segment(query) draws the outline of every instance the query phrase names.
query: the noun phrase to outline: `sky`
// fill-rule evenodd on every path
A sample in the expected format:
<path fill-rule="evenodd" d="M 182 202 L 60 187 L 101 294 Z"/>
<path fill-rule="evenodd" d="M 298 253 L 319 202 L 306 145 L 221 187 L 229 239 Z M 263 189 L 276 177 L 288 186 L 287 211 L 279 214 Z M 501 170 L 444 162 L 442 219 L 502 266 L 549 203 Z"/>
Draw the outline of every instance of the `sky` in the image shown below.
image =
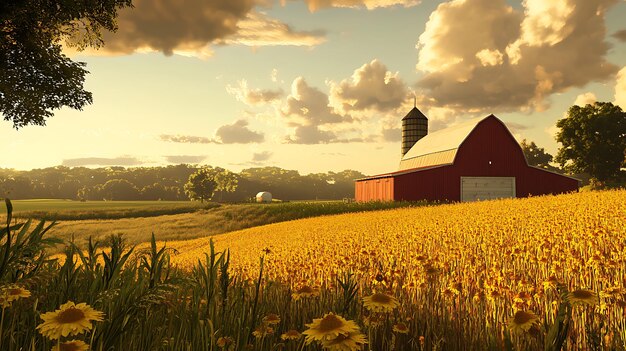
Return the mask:
<path fill-rule="evenodd" d="M 79 52 L 66 47 L 67 56 L 87 64 L 86 89 L 93 93 L 94 102 L 81 111 L 61 109 L 43 126 L 28 126 L 15 131 L 9 121 L 0 121 L 0 146 L 4 151 L 0 167 L 26 170 L 60 165 L 96 167 L 113 166 L 138 167 L 185 163 L 218 166 L 235 171 L 251 167 L 272 166 L 298 170 L 303 174 L 351 169 L 372 175 L 397 170 L 400 158 L 401 120 L 415 104 L 429 119 L 429 130 L 435 131 L 471 118 L 493 114 L 505 122 L 516 138 L 532 140 L 554 155 L 559 146 L 554 139 L 556 121 L 564 117 L 569 106 L 608 100 L 626 108 L 626 1 L 622 0 L 408 0 L 148 0 L 134 0 L 134 9 L 120 11 L 117 33 L 104 33 L 105 47 Z"/>

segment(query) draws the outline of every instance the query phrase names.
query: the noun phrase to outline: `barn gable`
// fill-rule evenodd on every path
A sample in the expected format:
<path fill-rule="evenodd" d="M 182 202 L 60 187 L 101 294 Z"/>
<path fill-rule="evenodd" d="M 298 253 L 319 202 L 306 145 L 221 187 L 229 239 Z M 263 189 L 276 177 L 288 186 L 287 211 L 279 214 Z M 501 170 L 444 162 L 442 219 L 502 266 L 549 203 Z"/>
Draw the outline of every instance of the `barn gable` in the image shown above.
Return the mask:
<path fill-rule="evenodd" d="M 404 170 L 441 165 L 452 164 L 456 156 L 457 151 L 462 143 L 481 121 L 492 116 L 484 117 L 472 119 L 452 127 L 440 130 L 427 135 L 415 144 L 402 158 L 400 162 L 399 170 Z"/>

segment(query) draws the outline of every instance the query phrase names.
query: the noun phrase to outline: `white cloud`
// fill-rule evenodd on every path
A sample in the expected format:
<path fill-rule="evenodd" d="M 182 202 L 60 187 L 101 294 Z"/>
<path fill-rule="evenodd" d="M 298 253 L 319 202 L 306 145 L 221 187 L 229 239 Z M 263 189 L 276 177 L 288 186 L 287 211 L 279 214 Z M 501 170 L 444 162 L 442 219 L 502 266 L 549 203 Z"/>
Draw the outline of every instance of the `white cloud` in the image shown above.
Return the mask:
<path fill-rule="evenodd" d="M 398 6 L 409 7 L 420 4 L 420 0 L 305 0 L 310 11 L 313 12 L 323 8 L 337 7 L 342 8 L 365 8 L 371 10 L 379 8 Z M 286 0 L 281 0 L 282 4 L 285 4 Z"/>
<path fill-rule="evenodd" d="M 483 49 L 476 54 L 476 56 L 480 61 L 483 66 L 491 66 L 500 65 L 503 63 L 503 59 L 504 55 L 498 50 Z"/>
<path fill-rule="evenodd" d="M 261 0 L 186 0 L 182 6 L 179 0 L 133 0 L 133 8 L 121 9 L 117 19 L 118 29 L 115 33 L 108 32 L 102 33 L 105 44 L 100 50 L 90 48 L 81 53 L 87 55 L 110 56 L 138 53 L 161 52 L 167 55 L 177 54 L 183 56 L 206 58 L 213 55 L 212 45 L 220 44 L 243 45 L 255 47 L 284 45 L 297 46 L 315 46 L 325 41 L 323 32 L 306 32 L 294 30 L 289 25 L 253 10 L 256 5 L 269 5 Z M 72 56 L 77 54 L 75 49 L 68 47 L 64 49 L 67 54 Z"/>
<path fill-rule="evenodd" d="M 576 98 L 573 105 L 577 105 L 583 107 L 587 105 L 588 104 L 594 104 L 597 100 L 596 94 L 589 92 L 583 94 L 579 94 Z"/>
<path fill-rule="evenodd" d="M 254 11 L 249 13 L 245 19 L 238 22 L 236 33 L 223 39 L 222 43 L 231 44 L 236 44 L 254 47 L 263 46 L 313 46 L 321 44 L 325 41 L 323 32 L 302 32 L 294 31 L 289 25 L 274 19 L 269 18 L 265 15 Z"/>
<path fill-rule="evenodd" d="M 406 85 L 399 77 L 398 71 L 394 73 L 388 70 L 386 66 L 379 61 L 375 59 L 355 70 L 351 78 L 343 80 L 337 84 L 333 82 L 330 83 L 330 101 L 333 106 L 344 113 L 352 111 L 374 110 L 383 112 L 392 110 L 400 106 L 407 98 L 408 91 Z"/>
<path fill-rule="evenodd" d="M 605 81 L 613 76 L 617 68 L 605 59 L 610 45 L 606 42 L 605 10 L 617 0 L 527 0 L 523 2 L 524 12 L 514 9 L 504 0 L 452 0 L 439 5 L 431 15 L 425 29 L 418 42 L 419 50 L 417 68 L 427 74 L 418 83 L 426 95 L 433 99 L 433 105 L 450 107 L 462 112 L 529 109 L 542 110 L 549 106 L 549 98 L 552 94 L 595 81 Z"/>
<path fill-rule="evenodd" d="M 615 95 L 615 104 L 621 106 L 622 110 L 626 111 L 626 65 L 618 73 L 616 78 Z"/>
<path fill-rule="evenodd" d="M 228 93 L 235 96 L 237 100 L 251 106 L 267 104 L 279 100 L 284 94 L 283 89 L 277 89 L 273 90 L 269 89 L 250 89 L 246 80 L 239 80 L 237 88 L 228 84 L 226 88 Z"/>
<path fill-rule="evenodd" d="M 219 143 L 228 144 L 236 144 L 259 143 L 264 142 L 264 135 L 261 133 L 253 131 L 248 128 L 248 121 L 241 119 L 229 125 L 224 125 L 217 129 L 216 134 L 216 139 Z"/>
<path fill-rule="evenodd" d="M 287 138 L 287 142 L 294 143 L 311 144 L 332 142 L 337 139 L 337 135 L 333 132 L 321 129 L 320 127 L 339 123 L 346 121 L 347 118 L 335 112 L 329 104 L 329 99 L 327 95 L 315 87 L 309 86 L 303 77 L 298 77 L 292 82 L 291 93 L 287 98 L 280 112 L 287 120 L 288 127 L 294 128 L 294 133 Z"/>

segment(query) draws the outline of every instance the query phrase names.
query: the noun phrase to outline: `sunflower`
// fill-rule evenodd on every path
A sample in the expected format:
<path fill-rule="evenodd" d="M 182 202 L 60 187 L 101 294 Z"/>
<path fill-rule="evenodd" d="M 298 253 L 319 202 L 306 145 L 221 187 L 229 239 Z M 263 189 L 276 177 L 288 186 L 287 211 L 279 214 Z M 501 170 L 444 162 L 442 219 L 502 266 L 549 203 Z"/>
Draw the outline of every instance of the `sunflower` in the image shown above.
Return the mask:
<path fill-rule="evenodd" d="M 23 298 L 30 297 L 31 295 L 30 291 L 23 288 L 17 285 L 10 285 L 0 288 L 0 307 L 9 307 L 13 301 Z"/>
<path fill-rule="evenodd" d="M 315 297 L 319 295 L 319 290 L 306 285 L 304 285 L 299 289 L 292 293 L 292 297 L 294 300 L 298 300 L 301 298 Z"/>
<path fill-rule="evenodd" d="M 363 345 L 368 342 L 366 336 L 357 331 L 344 334 L 339 334 L 336 338 L 325 341 L 322 341 L 323 348 L 332 351 L 352 351 L 361 350 Z"/>
<path fill-rule="evenodd" d="M 61 308 L 53 312 L 44 313 L 41 317 L 44 322 L 37 326 L 41 334 L 51 339 L 58 339 L 62 336 L 75 335 L 80 334 L 92 328 L 92 321 L 103 321 L 104 313 L 93 309 L 85 303 L 73 304 L 75 303 L 70 301 L 60 306 Z"/>
<path fill-rule="evenodd" d="M 598 297 L 596 293 L 590 290 L 582 289 L 578 289 L 567 294 L 567 299 L 570 304 L 575 305 L 577 304 L 593 306 L 597 304 Z"/>
<path fill-rule="evenodd" d="M 609 287 L 600 292 L 600 296 L 604 298 L 616 298 L 626 293 L 626 289 L 619 287 Z"/>
<path fill-rule="evenodd" d="M 274 329 L 271 327 L 263 325 L 261 325 L 252 332 L 254 333 L 252 333 L 255 338 L 262 338 L 270 334 L 272 334 L 274 333 Z"/>
<path fill-rule="evenodd" d="M 359 328 L 354 321 L 344 319 L 340 316 L 333 313 L 327 313 L 323 318 L 315 319 L 314 318 L 313 323 L 305 325 L 310 329 L 308 329 L 302 333 L 306 336 L 306 343 L 309 344 L 313 341 L 323 341 L 335 339 L 338 335 L 347 335 L 351 333 L 359 332 Z"/>
<path fill-rule="evenodd" d="M 269 314 L 263 318 L 263 322 L 269 325 L 272 325 L 279 324 L 281 320 L 279 316 L 275 314 L 271 313 L 272 314 Z"/>
<path fill-rule="evenodd" d="M 392 312 L 395 308 L 399 306 L 400 304 L 395 297 L 382 293 L 375 293 L 375 294 L 363 298 L 363 302 L 365 307 L 369 310 L 373 312 Z"/>
<path fill-rule="evenodd" d="M 393 331 L 399 333 L 403 334 L 407 334 L 409 331 L 408 327 L 403 323 L 398 323 L 393 325 Z"/>
<path fill-rule="evenodd" d="M 234 342 L 232 338 L 228 337 L 219 337 L 217 341 L 217 345 L 218 347 L 223 348 L 230 345 Z"/>
<path fill-rule="evenodd" d="M 539 318 L 532 312 L 519 310 L 521 311 L 517 311 L 513 317 L 509 318 L 508 322 L 508 326 L 511 331 L 521 333 L 530 331 L 528 330 L 539 322 Z"/>
<path fill-rule="evenodd" d="M 51 351 L 85 351 L 89 350 L 89 345 L 84 342 L 80 340 L 72 340 L 68 341 L 62 342 L 57 345 L 54 346 Z"/>
<path fill-rule="evenodd" d="M 301 337 L 301 333 L 296 330 L 292 329 L 282 334 L 281 337 L 282 340 L 296 340 L 300 338 Z"/>

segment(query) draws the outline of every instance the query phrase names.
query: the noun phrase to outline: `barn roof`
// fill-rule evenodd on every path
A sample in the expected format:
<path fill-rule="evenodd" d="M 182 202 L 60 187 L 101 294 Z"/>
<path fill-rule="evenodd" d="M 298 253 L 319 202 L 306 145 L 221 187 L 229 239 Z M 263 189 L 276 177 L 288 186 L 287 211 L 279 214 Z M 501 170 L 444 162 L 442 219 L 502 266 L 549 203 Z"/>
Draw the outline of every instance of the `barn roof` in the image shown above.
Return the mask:
<path fill-rule="evenodd" d="M 489 116 L 471 119 L 451 127 L 440 130 L 429 134 L 420 140 L 402 157 L 399 169 L 400 171 L 412 169 L 452 164 L 459 148 L 463 142 L 479 123 L 488 118 L 497 118 L 490 114 Z"/>

